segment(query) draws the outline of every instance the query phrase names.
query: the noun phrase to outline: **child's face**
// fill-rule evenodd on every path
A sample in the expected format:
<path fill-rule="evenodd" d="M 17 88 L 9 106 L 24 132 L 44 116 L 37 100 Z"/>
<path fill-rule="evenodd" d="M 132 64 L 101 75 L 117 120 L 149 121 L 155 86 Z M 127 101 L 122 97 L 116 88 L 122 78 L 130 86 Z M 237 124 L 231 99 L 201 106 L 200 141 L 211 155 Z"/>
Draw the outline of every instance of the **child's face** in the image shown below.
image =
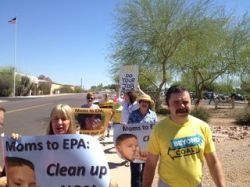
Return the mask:
<path fill-rule="evenodd" d="M 138 142 L 136 138 L 132 137 L 128 138 L 124 140 L 118 145 L 116 147 L 119 153 L 121 154 L 122 158 L 126 159 L 127 160 L 134 160 L 135 155 L 138 147 Z"/>
<path fill-rule="evenodd" d="M 9 187 L 37 187 L 36 182 L 35 174 L 33 170 L 29 167 L 24 165 L 25 166 L 12 166 L 8 168 L 7 173 L 7 182 Z"/>

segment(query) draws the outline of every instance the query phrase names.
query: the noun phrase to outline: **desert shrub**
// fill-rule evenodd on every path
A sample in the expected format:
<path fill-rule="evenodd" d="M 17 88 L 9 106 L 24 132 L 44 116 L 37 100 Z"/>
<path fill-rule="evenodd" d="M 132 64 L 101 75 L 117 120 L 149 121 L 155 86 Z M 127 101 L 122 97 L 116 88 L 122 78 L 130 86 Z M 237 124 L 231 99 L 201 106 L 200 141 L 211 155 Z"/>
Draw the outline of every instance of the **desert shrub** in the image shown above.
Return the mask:
<path fill-rule="evenodd" d="M 66 85 L 64 86 L 59 89 L 60 91 L 60 93 L 73 93 L 74 92 L 72 88 L 71 87 L 71 86 Z"/>
<path fill-rule="evenodd" d="M 164 115 L 169 114 L 169 110 L 166 108 L 159 108 L 156 112 L 157 114 L 161 114 Z"/>
<path fill-rule="evenodd" d="M 208 122 L 211 116 L 208 110 L 202 107 L 196 107 L 198 108 L 194 108 L 191 112 L 191 116 L 192 115 L 206 122 Z"/>
<path fill-rule="evenodd" d="M 43 95 L 47 95 L 50 94 L 51 86 L 51 82 L 41 82 L 41 84 L 40 82 L 38 86 L 39 94 Z"/>
<path fill-rule="evenodd" d="M 246 125 L 250 126 L 250 107 L 246 108 L 245 108 L 240 111 L 237 113 L 235 119 L 236 117 L 236 123 L 240 125 Z"/>
<path fill-rule="evenodd" d="M 75 88 L 74 92 L 77 93 L 82 93 L 83 91 L 84 90 L 80 87 L 75 87 Z"/>

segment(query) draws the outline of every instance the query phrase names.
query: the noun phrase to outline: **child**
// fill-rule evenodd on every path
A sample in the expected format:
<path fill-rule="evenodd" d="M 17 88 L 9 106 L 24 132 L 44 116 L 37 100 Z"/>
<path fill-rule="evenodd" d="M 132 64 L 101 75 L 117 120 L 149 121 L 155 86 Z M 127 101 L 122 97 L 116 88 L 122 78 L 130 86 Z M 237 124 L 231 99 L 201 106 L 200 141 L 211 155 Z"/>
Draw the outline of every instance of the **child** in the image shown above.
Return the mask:
<path fill-rule="evenodd" d="M 16 157 L 5 157 L 6 166 L 7 172 L 7 185 L 10 187 L 16 187 L 14 186 L 23 187 L 27 187 L 25 186 L 33 187 L 37 187 L 35 174 L 34 167 L 33 163 L 28 160 L 22 158 Z"/>
<path fill-rule="evenodd" d="M 127 160 L 132 161 L 134 160 L 137 154 L 139 148 L 138 143 L 137 137 L 135 135 L 131 134 L 122 134 L 118 136 L 116 140 L 116 148 L 118 152 L 122 158 Z"/>

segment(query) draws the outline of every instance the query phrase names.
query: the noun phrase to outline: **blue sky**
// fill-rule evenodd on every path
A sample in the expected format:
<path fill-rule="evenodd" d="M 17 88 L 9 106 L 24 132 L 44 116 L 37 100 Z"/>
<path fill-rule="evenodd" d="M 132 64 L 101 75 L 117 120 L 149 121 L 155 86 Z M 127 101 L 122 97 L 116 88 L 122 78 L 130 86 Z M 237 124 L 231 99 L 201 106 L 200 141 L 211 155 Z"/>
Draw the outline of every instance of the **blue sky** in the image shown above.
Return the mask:
<path fill-rule="evenodd" d="M 14 65 L 14 26 L 8 23 L 9 20 L 16 16 L 18 20 L 17 25 L 17 31 L 16 66 L 18 71 L 27 74 L 38 76 L 42 74 L 49 77 L 55 82 L 63 84 L 80 85 L 82 80 L 84 88 L 89 88 L 93 85 L 103 84 L 105 85 L 113 83 L 110 75 L 108 71 L 109 63 L 108 55 L 110 54 L 110 47 L 114 31 L 114 10 L 123 0 L 0 0 L 0 67 Z M 239 15 L 250 8 L 250 0 L 215 0 L 216 4 L 225 6 L 228 11 L 234 11 Z"/>

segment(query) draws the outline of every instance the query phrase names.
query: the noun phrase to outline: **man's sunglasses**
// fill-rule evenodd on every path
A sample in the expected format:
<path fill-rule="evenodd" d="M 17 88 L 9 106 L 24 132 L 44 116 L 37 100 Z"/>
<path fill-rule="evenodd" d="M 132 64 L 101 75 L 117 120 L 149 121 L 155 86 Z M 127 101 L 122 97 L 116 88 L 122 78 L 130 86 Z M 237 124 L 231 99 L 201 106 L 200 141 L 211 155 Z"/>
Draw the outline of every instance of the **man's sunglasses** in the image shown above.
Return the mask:
<path fill-rule="evenodd" d="M 94 100 L 94 98 L 92 97 L 90 97 L 86 99 L 90 100 Z"/>

